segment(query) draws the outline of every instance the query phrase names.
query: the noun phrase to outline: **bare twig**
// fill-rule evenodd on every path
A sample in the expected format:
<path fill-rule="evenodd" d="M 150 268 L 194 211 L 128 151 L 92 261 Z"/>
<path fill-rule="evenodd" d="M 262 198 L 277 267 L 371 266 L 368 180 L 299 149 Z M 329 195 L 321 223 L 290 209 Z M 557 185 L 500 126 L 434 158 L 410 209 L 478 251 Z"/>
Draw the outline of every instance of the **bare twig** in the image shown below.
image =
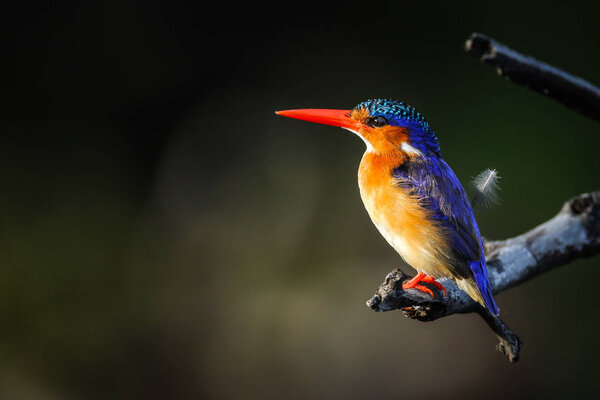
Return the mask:
<path fill-rule="evenodd" d="M 600 89 L 585 80 L 567 73 L 557 68 L 520 53 L 488 37 L 475 32 L 465 43 L 465 48 L 467 52 L 479 58 L 483 62 L 495 66 L 499 75 L 532 90 L 552 98 L 590 118 L 600 122 Z"/>
<path fill-rule="evenodd" d="M 591 256 L 600 253 L 600 191 L 583 194 L 566 202 L 559 213 L 551 219 L 537 227 L 519 236 L 501 241 L 486 241 L 486 255 L 490 280 L 494 293 L 498 293 L 517 285 L 540 274 L 579 258 Z M 437 290 L 435 298 L 415 289 L 402 290 L 402 282 L 409 278 L 400 269 L 396 269 L 387 276 L 367 305 L 375 311 L 386 311 L 402 309 L 407 317 L 424 321 L 431 321 L 454 314 L 476 312 L 480 314 L 501 341 L 497 348 L 513 362 L 517 361 L 522 344 L 517 335 L 513 333 L 501 319 L 493 316 L 473 300 L 451 280 L 441 281 L 449 293 L 443 297 Z"/>

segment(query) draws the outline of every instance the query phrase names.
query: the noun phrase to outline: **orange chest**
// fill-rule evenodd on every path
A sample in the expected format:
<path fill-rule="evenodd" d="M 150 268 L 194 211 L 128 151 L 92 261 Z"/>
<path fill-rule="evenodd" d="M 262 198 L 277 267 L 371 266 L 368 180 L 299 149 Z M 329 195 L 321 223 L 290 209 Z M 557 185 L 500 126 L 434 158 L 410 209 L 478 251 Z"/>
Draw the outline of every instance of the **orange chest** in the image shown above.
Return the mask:
<path fill-rule="evenodd" d="M 358 178 L 361 197 L 371 219 L 379 231 L 393 248 L 411 265 L 418 265 L 426 271 L 428 265 L 438 264 L 438 256 L 425 260 L 430 255 L 439 253 L 438 249 L 445 247 L 442 233 L 433 221 L 429 211 L 420 205 L 420 201 L 415 196 L 399 186 L 392 170 L 401 164 L 396 160 L 385 159 L 380 156 L 366 153 L 361 162 L 359 169 Z M 431 266 L 430 271 L 435 272 Z"/>
<path fill-rule="evenodd" d="M 363 157 L 360 164 L 358 174 L 358 179 L 361 197 L 366 208 L 369 214 L 376 224 L 386 222 L 383 220 L 392 220 L 402 218 L 404 213 L 413 208 L 414 200 L 407 191 L 403 190 L 397 183 L 393 175 L 393 170 L 403 161 L 396 158 L 377 155 L 367 152 Z"/>

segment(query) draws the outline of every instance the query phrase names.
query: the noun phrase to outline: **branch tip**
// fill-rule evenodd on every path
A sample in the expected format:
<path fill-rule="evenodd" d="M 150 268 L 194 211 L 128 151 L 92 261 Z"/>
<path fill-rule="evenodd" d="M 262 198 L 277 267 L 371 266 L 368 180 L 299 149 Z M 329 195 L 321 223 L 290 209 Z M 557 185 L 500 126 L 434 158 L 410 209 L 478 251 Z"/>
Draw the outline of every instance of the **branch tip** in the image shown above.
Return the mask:
<path fill-rule="evenodd" d="M 600 89 L 587 81 L 534 58 L 520 53 L 493 39 L 478 33 L 473 33 L 465 43 L 465 51 L 478 58 L 483 62 L 495 67 L 499 76 L 553 99 L 591 119 L 600 122 Z"/>

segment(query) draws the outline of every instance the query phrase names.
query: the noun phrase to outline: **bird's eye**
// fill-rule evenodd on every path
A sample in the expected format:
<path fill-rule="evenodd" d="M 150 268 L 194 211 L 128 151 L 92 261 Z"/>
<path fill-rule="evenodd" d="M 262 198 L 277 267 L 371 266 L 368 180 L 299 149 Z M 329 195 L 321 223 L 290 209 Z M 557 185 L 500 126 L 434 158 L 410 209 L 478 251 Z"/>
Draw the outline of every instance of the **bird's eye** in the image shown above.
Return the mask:
<path fill-rule="evenodd" d="M 387 120 L 383 117 L 382 116 L 378 116 L 376 117 L 372 117 L 367 120 L 367 124 L 372 127 L 381 127 L 387 124 Z"/>

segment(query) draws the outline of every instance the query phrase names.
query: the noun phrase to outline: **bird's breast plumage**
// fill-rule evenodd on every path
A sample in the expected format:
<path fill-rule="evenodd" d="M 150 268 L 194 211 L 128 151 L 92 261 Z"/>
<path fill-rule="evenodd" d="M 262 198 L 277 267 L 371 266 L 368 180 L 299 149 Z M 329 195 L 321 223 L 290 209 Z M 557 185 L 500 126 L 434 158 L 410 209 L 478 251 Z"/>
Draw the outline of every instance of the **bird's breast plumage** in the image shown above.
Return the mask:
<path fill-rule="evenodd" d="M 384 156 L 368 152 L 363 157 L 359 169 L 358 179 L 361 197 L 371 219 L 381 234 L 409 265 L 435 277 L 452 276 L 448 260 L 449 246 L 446 233 L 443 227 L 436 221 L 431 212 L 412 191 L 399 185 L 392 171 L 407 160 L 396 156 Z"/>

